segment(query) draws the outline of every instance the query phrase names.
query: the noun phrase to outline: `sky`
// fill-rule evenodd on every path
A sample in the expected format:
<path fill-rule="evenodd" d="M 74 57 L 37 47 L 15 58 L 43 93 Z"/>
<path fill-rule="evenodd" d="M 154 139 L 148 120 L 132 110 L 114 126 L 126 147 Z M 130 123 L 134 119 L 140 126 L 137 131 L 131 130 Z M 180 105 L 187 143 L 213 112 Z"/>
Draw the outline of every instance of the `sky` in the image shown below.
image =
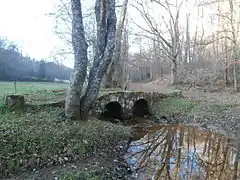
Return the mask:
<path fill-rule="evenodd" d="M 63 41 L 60 40 L 54 32 L 55 20 L 46 15 L 49 13 L 56 11 L 59 0 L 0 0 L 0 37 L 7 37 L 8 39 L 17 43 L 22 52 L 34 58 L 39 60 L 44 59 L 49 59 L 58 46 L 63 47 Z M 130 17 L 133 17 L 138 24 L 144 24 L 139 16 L 136 11 L 130 10 Z M 73 60 L 64 60 L 63 64 L 69 67 L 73 67 Z M 94 2 L 94 0 L 82 0 L 83 7 Z M 195 25 L 192 24 L 198 24 L 192 21 L 191 24 L 195 29 Z M 82 9 L 86 9 L 85 7 Z"/>
<path fill-rule="evenodd" d="M 46 15 L 47 13 L 54 12 L 56 8 L 57 0 L 0 0 L 0 37 L 6 37 L 10 40 L 16 42 L 22 50 L 24 54 L 27 54 L 37 59 L 41 59 L 48 58 L 52 51 L 60 41 L 53 31 L 54 24 L 54 20 Z"/>

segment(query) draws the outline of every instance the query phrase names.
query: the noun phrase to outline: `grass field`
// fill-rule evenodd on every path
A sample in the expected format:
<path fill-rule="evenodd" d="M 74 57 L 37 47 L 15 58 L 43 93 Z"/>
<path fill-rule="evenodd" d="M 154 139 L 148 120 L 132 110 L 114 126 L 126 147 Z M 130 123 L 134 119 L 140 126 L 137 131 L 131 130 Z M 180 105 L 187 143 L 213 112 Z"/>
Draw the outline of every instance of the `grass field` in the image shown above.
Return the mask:
<path fill-rule="evenodd" d="M 59 97 L 59 94 L 54 93 L 49 90 L 59 90 L 66 89 L 68 86 L 68 84 L 61 83 L 43 82 L 17 82 L 17 86 L 16 84 L 17 90 L 17 94 L 27 94 L 27 100 L 36 100 L 33 98 L 40 97 L 42 97 L 37 99 L 41 99 L 41 101 L 46 101 L 44 100 L 49 99 L 49 96 L 53 97 L 56 96 L 58 97 L 52 99 L 55 99 Z M 1 105 L 4 95 L 10 93 L 14 93 L 15 90 L 13 82 L 2 82 L 1 80 L 0 85 L 0 103 Z"/>
<path fill-rule="evenodd" d="M 62 83 L 42 82 L 17 82 L 17 94 L 23 94 L 26 102 L 32 104 L 42 104 L 59 101 L 65 99 L 66 92 L 62 91 L 57 91 L 59 90 L 63 90 L 68 88 L 68 84 Z M 15 93 L 14 82 L 6 82 L 0 81 L 0 106 L 3 102 L 4 95 L 8 94 Z M 107 93 L 122 91 L 121 89 L 102 89 L 99 95 L 103 95 Z M 57 90 L 55 91 L 52 90 Z"/>

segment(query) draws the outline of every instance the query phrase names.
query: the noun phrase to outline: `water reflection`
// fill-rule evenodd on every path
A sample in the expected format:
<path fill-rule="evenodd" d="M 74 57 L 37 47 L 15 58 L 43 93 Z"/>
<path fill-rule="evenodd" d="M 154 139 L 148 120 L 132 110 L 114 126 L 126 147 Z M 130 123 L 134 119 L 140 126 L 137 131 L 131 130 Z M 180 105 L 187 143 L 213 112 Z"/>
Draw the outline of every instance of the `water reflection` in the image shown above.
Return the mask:
<path fill-rule="evenodd" d="M 142 134 L 146 134 L 142 139 L 132 142 L 125 157 L 130 166 L 138 173 L 137 179 L 159 179 L 190 180 L 212 180 L 218 179 L 222 180 L 227 179 L 239 179 L 238 169 L 239 153 L 233 145 L 231 139 L 223 135 L 200 129 L 192 126 L 174 125 L 154 125 L 156 126 L 142 127 L 138 127 L 137 131 Z"/>

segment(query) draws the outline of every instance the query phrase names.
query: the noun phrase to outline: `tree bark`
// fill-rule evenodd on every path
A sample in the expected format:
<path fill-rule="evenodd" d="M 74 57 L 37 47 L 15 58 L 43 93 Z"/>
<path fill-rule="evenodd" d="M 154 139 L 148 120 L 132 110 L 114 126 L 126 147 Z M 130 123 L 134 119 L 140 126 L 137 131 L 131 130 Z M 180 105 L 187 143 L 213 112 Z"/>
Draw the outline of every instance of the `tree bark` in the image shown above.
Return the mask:
<path fill-rule="evenodd" d="M 129 46 L 128 35 L 127 24 L 127 20 L 125 26 L 124 30 L 123 39 L 122 54 L 122 58 L 121 62 L 123 63 L 123 72 L 122 87 L 124 87 L 125 88 L 128 84 L 128 72 L 125 60 L 128 60 L 129 58 Z"/>
<path fill-rule="evenodd" d="M 186 18 L 186 39 L 184 49 L 184 62 L 185 64 L 190 63 L 190 42 L 189 27 L 189 13 Z"/>
<path fill-rule="evenodd" d="M 116 41 L 115 48 L 111 64 L 109 66 L 106 75 L 105 83 L 104 87 L 107 88 L 123 88 L 123 79 L 124 79 L 123 75 L 124 67 L 124 63 L 121 56 L 122 39 L 123 35 L 124 25 L 126 17 L 128 0 L 125 0 L 124 3 L 122 11 L 121 19 L 119 22 L 117 30 Z"/>
<path fill-rule="evenodd" d="M 95 9 L 96 18 L 97 24 L 97 42 L 96 53 L 94 57 L 93 67 L 92 68 L 89 75 L 89 79 L 85 95 L 83 97 L 81 100 L 81 120 L 87 120 L 89 112 L 94 102 L 97 98 L 100 88 L 103 77 L 106 72 L 111 60 L 113 53 L 115 45 L 116 29 L 116 24 L 117 18 L 116 20 L 115 5 L 115 0 L 108 0 L 107 2 L 104 0 L 96 0 Z"/>
<path fill-rule="evenodd" d="M 80 98 L 82 90 L 86 75 L 88 61 L 87 54 L 87 43 L 85 37 L 84 28 L 82 18 L 81 1 L 79 0 L 71 0 L 71 8 L 73 16 L 72 23 L 72 43 L 74 54 L 75 63 L 74 64 L 74 68 L 71 77 L 70 81 L 70 85 L 66 96 L 65 113 L 66 117 L 70 119 L 80 119 Z"/>
<path fill-rule="evenodd" d="M 176 61 L 173 60 L 171 64 L 171 85 L 176 85 L 177 81 L 177 65 Z"/>
<path fill-rule="evenodd" d="M 238 92 L 238 88 L 237 86 L 238 82 L 237 67 L 237 42 L 235 27 L 235 23 L 236 23 L 233 16 L 234 12 L 234 9 L 233 0 L 229 0 L 230 12 L 230 22 L 232 34 L 233 50 L 233 58 L 234 62 L 233 65 L 233 69 L 234 85 L 234 91 L 237 92 Z"/>
<path fill-rule="evenodd" d="M 163 68 L 160 68 L 160 75 L 162 81 L 163 79 Z"/>
<path fill-rule="evenodd" d="M 87 42 L 86 42 L 83 24 L 81 6 L 81 0 L 72 0 L 71 3 L 73 16 L 72 25 L 72 46 L 73 46 L 75 62 L 70 85 L 66 98 L 66 102 L 65 113 L 66 117 L 72 119 L 87 120 L 89 112 L 92 106 L 98 95 L 101 83 L 104 75 L 111 60 L 115 45 L 116 25 L 115 0 L 96 0 L 95 7 L 95 11 L 97 26 L 97 32 L 96 45 L 94 55 L 94 60 L 90 71 L 86 90 L 84 95 L 80 99 L 84 82 L 86 77 L 88 61 L 87 52 Z"/>
<path fill-rule="evenodd" d="M 229 83 L 228 76 L 228 58 L 229 60 L 228 56 L 229 58 L 228 53 L 228 45 L 227 40 L 225 37 L 224 46 L 225 55 L 224 70 L 224 77 L 225 85 L 226 87 Z"/>

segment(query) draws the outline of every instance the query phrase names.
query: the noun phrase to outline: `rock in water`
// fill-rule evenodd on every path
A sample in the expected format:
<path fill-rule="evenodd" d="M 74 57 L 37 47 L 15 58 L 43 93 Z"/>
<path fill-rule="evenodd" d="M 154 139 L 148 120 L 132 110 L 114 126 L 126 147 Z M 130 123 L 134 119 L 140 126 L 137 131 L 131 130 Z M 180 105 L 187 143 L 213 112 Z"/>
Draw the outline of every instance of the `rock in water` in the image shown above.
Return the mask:
<path fill-rule="evenodd" d="M 23 95 L 7 95 L 6 100 L 6 104 L 9 110 L 12 111 L 20 112 L 24 111 L 25 100 Z"/>

